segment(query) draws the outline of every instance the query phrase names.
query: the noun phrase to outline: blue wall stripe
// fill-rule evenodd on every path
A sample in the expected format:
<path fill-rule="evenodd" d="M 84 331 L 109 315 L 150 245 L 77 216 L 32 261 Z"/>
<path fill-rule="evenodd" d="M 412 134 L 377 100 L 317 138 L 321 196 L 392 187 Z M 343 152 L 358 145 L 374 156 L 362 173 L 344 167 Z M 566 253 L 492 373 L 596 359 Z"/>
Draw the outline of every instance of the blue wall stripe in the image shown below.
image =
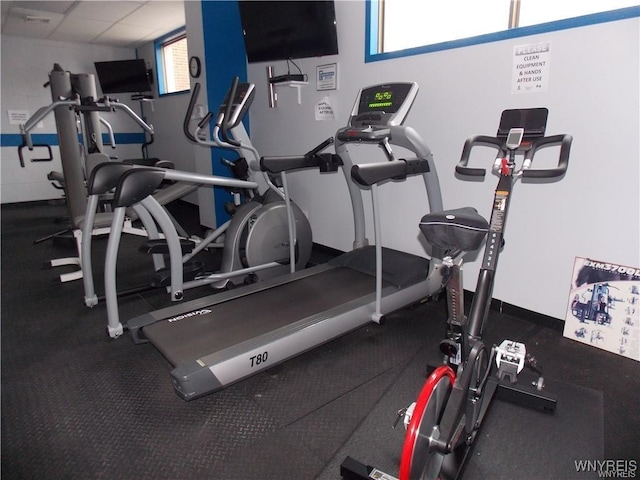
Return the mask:
<path fill-rule="evenodd" d="M 137 144 L 142 145 L 146 141 L 146 137 L 144 133 L 139 132 L 137 133 L 114 133 L 116 145 L 122 145 Z M 107 135 L 103 134 L 103 144 L 108 144 L 109 140 Z"/>
<path fill-rule="evenodd" d="M 22 136 L 19 134 L 6 134 L 2 133 L 4 134 L 0 134 L 0 143 L 2 147 L 17 147 L 22 145 Z M 32 140 L 34 144 L 47 144 L 53 146 L 58 146 L 58 139 L 57 134 L 32 134 Z"/>
<path fill-rule="evenodd" d="M 116 145 L 142 144 L 145 140 L 145 133 L 114 133 Z M 31 136 L 34 144 L 47 144 L 51 146 L 58 146 L 58 136 L 54 133 L 50 133 L 48 134 L 32 134 Z M 0 134 L 0 146 L 5 147 L 17 147 L 22 145 L 22 136 L 19 134 L 4 134 Z M 103 134 L 103 142 L 106 146 L 109 141 L 108 135 Z"/>

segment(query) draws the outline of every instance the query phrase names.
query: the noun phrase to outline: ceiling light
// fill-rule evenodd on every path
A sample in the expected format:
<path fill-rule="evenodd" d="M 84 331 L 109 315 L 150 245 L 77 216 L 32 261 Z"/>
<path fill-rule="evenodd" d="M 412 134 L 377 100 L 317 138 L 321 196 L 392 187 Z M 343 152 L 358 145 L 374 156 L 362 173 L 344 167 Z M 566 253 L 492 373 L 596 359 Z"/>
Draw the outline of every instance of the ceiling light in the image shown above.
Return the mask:
<path fill-rule="evenodd" d="M 26 15 L 24 18 L 25 22 L 30 23 L 28 22 L 37 23 L 42 23 L 46 24 L 50 22 L 51 20 L 52 19 L 46 16 L 32 15 Z"/>

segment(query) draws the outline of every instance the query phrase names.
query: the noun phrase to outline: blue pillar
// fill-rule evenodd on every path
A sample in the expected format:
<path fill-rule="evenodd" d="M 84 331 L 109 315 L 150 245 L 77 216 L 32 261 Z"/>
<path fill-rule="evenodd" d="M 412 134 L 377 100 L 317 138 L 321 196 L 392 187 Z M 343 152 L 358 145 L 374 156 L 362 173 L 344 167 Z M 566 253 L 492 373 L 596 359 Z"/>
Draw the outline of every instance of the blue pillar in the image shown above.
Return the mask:
<path fill-rule="evenodd" d="M 246 54 L 237 1 L 203 0 L 202 5 L 202 11 L 206 73 L 207 79 L 206 91 L 210 109 L 214 114 L 214 120 L 218 108 L 234 76 L 238 76 L 242 82 L 247 80 L 247 71 Z M 211 154 L 212 170 L 215 175 L 231 176 L 229 169 L 221 163 L 221 158 L 233 160 L 239 156 L 231 150 L 213 148 Z M 221 189 L 215 189 L 214 198 L 215 204 L 216 222 L 218 227 L 230 218 L 224 209 L 224 204 L 232 199 L 231 195 Z"/>

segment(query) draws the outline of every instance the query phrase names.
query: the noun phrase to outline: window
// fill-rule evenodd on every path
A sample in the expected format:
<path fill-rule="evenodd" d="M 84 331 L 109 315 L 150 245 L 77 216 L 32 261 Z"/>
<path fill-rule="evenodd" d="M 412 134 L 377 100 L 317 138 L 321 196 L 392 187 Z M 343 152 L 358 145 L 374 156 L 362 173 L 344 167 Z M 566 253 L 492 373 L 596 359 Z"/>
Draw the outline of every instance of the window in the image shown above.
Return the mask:
<path fill-rule="evenodd" d="M 188 59 L 187 39 L 185 30 L 180 30 L 155 41 L 156 58 L 156 62 L 158 74 L 158 86 L 159 94 L 162 95 L 190 90 Z"/>
<path fill-rule="evenodd" d="M 405 0 L 367 0 L 367 31 L 366 62 L 493 41 L 606 21 L 639 16 L 640 8 L 638 0 L 433 0 L 427 1 Z"/>
<path fill-rule="evenodd" d="M 518 26 L 522 27 L 571 18 L 624 8 L 638 5 L 638 0 L 585 0 L 575 1 L 575 0 L 560 2 L 556 0 L 520 0 L 520 19 Z"/>

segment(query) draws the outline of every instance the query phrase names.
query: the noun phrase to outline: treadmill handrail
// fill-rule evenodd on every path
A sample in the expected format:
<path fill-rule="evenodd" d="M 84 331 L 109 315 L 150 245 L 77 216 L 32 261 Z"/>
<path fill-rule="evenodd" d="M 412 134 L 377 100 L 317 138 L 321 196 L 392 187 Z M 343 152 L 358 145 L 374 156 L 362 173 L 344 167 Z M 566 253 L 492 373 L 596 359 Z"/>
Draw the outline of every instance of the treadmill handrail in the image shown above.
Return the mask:
<path fill-rule="evenodd" d="M 385 163 L 365 164 L 357 164 L 352 167 L 351 174 L 353 180 L 363 186 L 369 186 L 380 183 L 387 180 L 402 180 L 411 175 L 415 175 L 429 172 L 429 165 L 427 159 L 414 158 L 416 159 L 401 159 Z"/>

